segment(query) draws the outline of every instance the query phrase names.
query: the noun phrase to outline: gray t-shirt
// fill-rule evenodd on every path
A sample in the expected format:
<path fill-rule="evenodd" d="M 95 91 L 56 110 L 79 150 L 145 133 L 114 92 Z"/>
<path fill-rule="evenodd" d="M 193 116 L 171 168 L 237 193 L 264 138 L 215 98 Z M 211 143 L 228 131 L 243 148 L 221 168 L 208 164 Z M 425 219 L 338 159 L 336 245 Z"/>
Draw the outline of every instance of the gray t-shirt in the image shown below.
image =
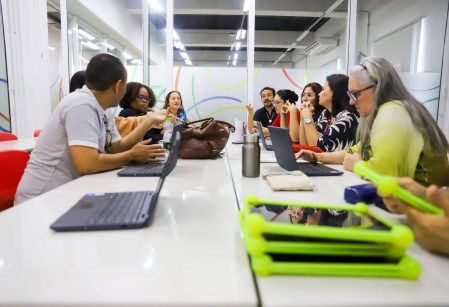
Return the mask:
<path fill-rule="evenodd" d="M 78 145 L 95 148 L 101 152 L 105 152 L 105 145 L 113 143 L 121 139 L 112 115 L 104 111 L 90 90 L 86 86 L 66 96 L 57 107 L 41 132 L 19 185 L 15 197 L 15 205 L 55 188 L 81 176 L 76 170 L 70 154 L 69 146 Z"/>

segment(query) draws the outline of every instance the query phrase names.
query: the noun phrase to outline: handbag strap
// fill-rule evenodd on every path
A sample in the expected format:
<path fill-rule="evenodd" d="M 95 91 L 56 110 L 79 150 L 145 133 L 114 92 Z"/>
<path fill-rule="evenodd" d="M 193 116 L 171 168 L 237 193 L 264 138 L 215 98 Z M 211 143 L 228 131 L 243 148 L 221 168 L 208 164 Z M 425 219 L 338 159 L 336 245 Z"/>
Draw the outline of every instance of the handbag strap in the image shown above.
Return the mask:
<path fill-rule="evenodd" d="M 187 123 L 188 125 L 197 123 L 210 120 L 214 120 L 214 119 L 213 117 L 209 117 L 209 118 L 200 119 L 195 121 L 190 121 L 192 122 Z"/>

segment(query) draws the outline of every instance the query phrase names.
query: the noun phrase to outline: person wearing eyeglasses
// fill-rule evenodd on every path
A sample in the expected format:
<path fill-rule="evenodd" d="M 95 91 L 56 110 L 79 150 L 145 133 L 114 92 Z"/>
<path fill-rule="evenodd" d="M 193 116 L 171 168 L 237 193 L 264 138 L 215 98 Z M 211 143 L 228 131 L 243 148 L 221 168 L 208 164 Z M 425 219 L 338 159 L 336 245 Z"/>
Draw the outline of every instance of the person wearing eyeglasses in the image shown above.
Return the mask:
<path fill-rule="evenodd" d="M 380 57 L 373 56 L 364 59 L 357 65 L 351 69 L 349 75 L 348 94 L 351 103 L 355 106 L 361 117 L 357 133 L 358 143 L 348 149 L 330 153 L 315 153 L 307 151 L 300 151 L 297 156 L 310 161 L 319 161 L 325 163 L 342 163 L 347 170 L 352 170 L 355 163 L 360 160 L 366 160 L 369 167 L 380 174 L 401 177 L 409 177 L 426 186 L 433 184 L 447 187 L 449 179 L 446 173 L 448 162 L 447 154 L 449 150 L 449 144 L 440 128 L 425 107 L 407 90 L 395 69 L 388 61 Z"/>
<path fill-rule="evenodd" d="M 145 116 L 148 112 L 152 112 L 156 103 L 156 99 L 153 91 L 146 85 L 136 82 L 129 82 L 126 86 L 125 94 L 118 105 L 123 108 L 117 117 L 115 117 L 115 121 L 122 138 L 128 134 L 139 125 L 142 119 L 140 116 Z M 143 137 L 143 140 L 151 139 L 151 144 L 155 144 L 162 139 L 161 131 L 160 127 L 155 127 L 147 131 Z"/>
<path fill-rule="evenodd" d="M 187 117 L 185 111 L 183 107 L 182 97 L 179 91 L 172 91 L 167 94 L 165 101 L 165 103 L 162 109 L 166 109 L 169 111 L 169 115 L 170 115 L 175 118 L 174 122 L 181 121 L 185 123 L 187 123 Z"/>
<path fill-rule="evenodd" d="M 302 145 L 315 146 L 326 152 L 342 150 L 355 144 L 356 133 L 358 124 L 358 118 L 354 106 L 349 105 L 349 98 L 346 93 L 348 89 L 348 76 L 341 74 L 333 74 L 328 76 L 318 97 L 319 104 L 323 109 L 315 123 L 313 116 L 315 112 L 313 107 L 308 98 L 304 99 L 301 108 L 301 121 L 299 138 Z M 306 87 L 304 92 L 310 95 L 315 94 Z"/>
<path fill-rule="evenodd" d="M 129 82 L 126 86 L 125 94 L 119 104 L 121 108 L 123 108 L 119 114 L 120 117 L 140 116 L 144 115 L 153 108 L 156 102 L 156 98 L 152 90 L 147 86 L 143 84 L 136 82 Z"/>
<path fill-rule="evenodd" d="M 86 84 L 81 88 L 65 96 L 55 109 L 47 123 L 42 130 L 18 187 L 15 198 L 15 205 L 67 183 L 83 175 L 97 173 L 112 170 L 131 163 L 147 163 L 165 156 L 165 150 L 159 145 L 149 145 L 149 141 L 141 141 L 144 134 L 151 126 L 161 124 L 167 116 L 167 111 L 152 112 L 145 116 L 141 124 L 124 138 L 120 136 L 109 108 L 117 107 L 126 90 L 127 70 L 119 58 L 109 54 L 98 54 L 89 61 L 86 71 Z"/>
<path fill-rule="evenodd" d="M 282 89 L 277 91 L 274 100 L 274 105 L 277 113 L 280 114 L 274 121 L 271 125 L 277 127 L 288 128 L 291 139 L 293 143 L 299 143 L 299 125 L 300 111 L 296 108 L 296 103 L 299 97 L 294 91 L 287 89 Z"/>

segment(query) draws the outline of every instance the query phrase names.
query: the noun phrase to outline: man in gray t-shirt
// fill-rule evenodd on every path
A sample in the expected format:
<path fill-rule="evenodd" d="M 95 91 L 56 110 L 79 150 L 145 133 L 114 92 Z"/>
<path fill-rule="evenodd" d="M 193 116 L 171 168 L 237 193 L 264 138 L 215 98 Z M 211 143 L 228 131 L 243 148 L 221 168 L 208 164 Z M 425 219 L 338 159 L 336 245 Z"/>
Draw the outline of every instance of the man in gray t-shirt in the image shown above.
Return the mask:
<path fill-rule="evenodd" d="M 125 68 L 117 57 L 106 54 L 101 54 L 92 58 L 86 69 L 86 85 L 65 97 L 57 107 L 41 133 L 38 139 L 16 193 L 15 204 L 19 203 L 64 184 L 83 175 L 115 169 L 131 162 L 145 163 L 164 155 L 164 149 L 159 145 L 149 145 L 149 141 L 141 141 L 144 134 L 153 126 L 163 122 L 167 114 L 161 113 L 149 113 L 132 132 L 122 139 L 119 134 L 112 116 L 106 109 L 117 106 L 125 92 L 127 75 Z"/>

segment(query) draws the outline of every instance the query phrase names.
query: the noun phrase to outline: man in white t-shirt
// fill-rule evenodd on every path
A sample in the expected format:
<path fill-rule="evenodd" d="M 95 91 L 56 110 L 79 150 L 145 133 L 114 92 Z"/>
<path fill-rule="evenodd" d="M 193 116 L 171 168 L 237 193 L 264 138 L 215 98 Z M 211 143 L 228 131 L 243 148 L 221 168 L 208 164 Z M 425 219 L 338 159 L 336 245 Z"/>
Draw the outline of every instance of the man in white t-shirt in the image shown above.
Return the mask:
<path fill-rule="evenodd" d="M 164 150 L 159 144 L 149 145 L 150 140 L 141 141 L 144 135 L 150 128 L 163 122 L 166 116 L 166 112 L 150 112 L 133 131 L 122 139 L 118 132 L 112 115 L 105 110 L 111 107 L 116 107 L 124 94 L 127 81 L 127 73 L 125 67 L 117 57 L 107 54 L 99 54 L 91 59 L 86 70 L 86 86 L 66 96 L 54 111 L 50 119 L 42 130 L 17 190 L 15 200 L 16 204 L 55 188 L 83 175 L 112 170 L 133 162 L 140 163 L 146 163 L 164 155 Z"/>

